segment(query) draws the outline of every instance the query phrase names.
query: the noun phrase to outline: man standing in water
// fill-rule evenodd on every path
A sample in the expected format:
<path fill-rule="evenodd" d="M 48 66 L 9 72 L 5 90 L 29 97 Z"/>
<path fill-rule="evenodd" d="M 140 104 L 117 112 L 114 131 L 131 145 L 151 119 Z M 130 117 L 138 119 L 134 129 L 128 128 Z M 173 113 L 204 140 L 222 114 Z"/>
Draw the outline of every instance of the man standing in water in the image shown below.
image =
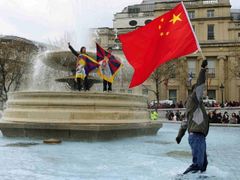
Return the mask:
<path fill-rule="evenodd" d="M 206 143 L 205 139 L 208 133 L 209 127 L 209 120 L 202 100 L 205 83 L 206 77 L 206 72 L 208 63 L 207 60 L 204 60 L 201 66 L 201 70 L 198 77 L 197 82 L 192 88 L 192 94 L 188 97 L 186 107 L 186 114 L 187 120 L 182 122 L 181 126 L 179 130 L 178 135 L 176 138 L 177 143 L 179 144 L 187 129 L 189 134 L 188 140 L 192 151 L 192 163 L 186 170 L 183 174 L 186 174 L 190 172 L 195 173 L 199 171 L 203 172 L 206 171 L 207 166 L 208 164 L 206 150 Z"/>

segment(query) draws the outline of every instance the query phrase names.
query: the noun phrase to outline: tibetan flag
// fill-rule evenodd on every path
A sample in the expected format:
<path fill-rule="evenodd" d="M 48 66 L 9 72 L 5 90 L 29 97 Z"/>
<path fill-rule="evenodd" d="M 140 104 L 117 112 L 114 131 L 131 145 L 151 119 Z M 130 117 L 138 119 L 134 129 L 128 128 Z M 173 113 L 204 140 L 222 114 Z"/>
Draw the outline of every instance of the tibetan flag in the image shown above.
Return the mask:
<path fill-rule="evenodd" d="M 99 64 L 98 75 L 103 79 L 107 81 L 112 83 L 114 79 L 114 78 L 122 65 L 112 54 L 104 50 L 101 46 L 96 43 L 97 53 L 97 60 Z"/>
<path fill-rule="evenodd" d="M 128 61 L 134 69 L 134 73 L 129 87 L 131 88 L 139 85 L 143 83 L 151 74 L 158 67 L 162 64 L 166 62 L 191 53 L 195 52 L 200 49 L 199 44 L 192 27 L 186 10 L 182 2 L 175 7 L 175 8 L 171 10 L 159 17 L 155 19 L 146 25 L 128 33 L 119 35 L 119 39 L 121 42 L 123 51 Z"/>
<path fill-rule="evenodd" d="M 79 63 L 84 62 L 84 69 L 87 76 L 92 70 L 93 70 L 99 67 L 99 64 L 96 60 L 89 56 L 85 54 L 80 54 L 78 58 L 78 61 Z"/>

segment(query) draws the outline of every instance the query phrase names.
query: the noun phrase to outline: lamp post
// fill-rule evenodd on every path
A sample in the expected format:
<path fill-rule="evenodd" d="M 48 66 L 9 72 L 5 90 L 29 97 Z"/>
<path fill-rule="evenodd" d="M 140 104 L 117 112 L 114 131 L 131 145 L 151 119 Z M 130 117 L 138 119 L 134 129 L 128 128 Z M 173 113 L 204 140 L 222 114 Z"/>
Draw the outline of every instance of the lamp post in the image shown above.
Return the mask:
<path fill-rule="evenodd" d="M 223 95 L 224 87 L 222 83 L 221 82 L 220 90 L 221 88 L 222 101 L 221 107 L 224 107 L 223 99 Z"/>

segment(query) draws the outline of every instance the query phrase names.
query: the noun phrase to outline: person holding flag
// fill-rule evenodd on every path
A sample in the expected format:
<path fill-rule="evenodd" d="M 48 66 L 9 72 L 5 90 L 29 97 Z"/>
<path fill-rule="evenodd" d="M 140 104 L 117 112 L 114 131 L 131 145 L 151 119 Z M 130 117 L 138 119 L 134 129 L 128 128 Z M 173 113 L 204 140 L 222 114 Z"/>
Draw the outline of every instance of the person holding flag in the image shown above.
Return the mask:
<path fill-rule="evenodd" d="M 112 53 L 112 49 L 113 48 L 109 47 L 106 52 L 101 46 L 96 43 L 97 53 L 97 60 L 99 63 L 99 67 L 98 74 L 103 80 L 103 91 L 112 91 L 112 85 L 114 78 L 116 75 L 121 66 L 121 63 L 110 53 Z"/>
<path fill-rule="evenodd" d="M 197 81 L 197 83 L 193 85 L 192 90 L 192 94 L 188 97 L 186 105 L 186 114 L 187 120 L 182 122 L 180 129 L 176 138 L 176 142 L 179 144 L 187 129 L 188 129 L 189 135 L 188 139 L 190 147 L 191 147 L 193 159 L 192 157 L 192 163 L 183 174 L 186 174 L 190 172 L 195 173 L 198 171 L 205 172 L 208 164 L 206 150 L 206 141 L 205 139 L 208 133 L 209 129 L 209 119 L 202 99 L 206 78 L 206 72 L 208 63 L 206 59 L 202 62 L 201 69 Z"/>
<path fill-rule="evenodd" d="M 90 72 L 91 71 L 95 69 L 99 66 L 98 62 L 92 58 L 88 55 L 87 55 L 86 51 L 86 47 L 82 46 L 79 53 L 70 45 L 70 41 L 68 44 L 69 48 L 73 54 L 77 57 L 76 69 L 75 80 L 76 78 L 77 88 L 80 92 L 82 88 L 82 84 L 84 85 L 84 89 L 85 91 L 89 91 L 90 90 L 89 85 L 88 79 L 88 75 Z M 83 84 L 82 82 L 83 80 Z"/>
<path fill-rule="evenodd" d="M 77 88 L 80 92 L 81 91 L 83 86 L 82 81 L 83 79 L 84 81 L 84 87 L 86 87 L 88 79 L 87 81 L 87 79 L 86 72 L 84 68 L 86 64 L 85 60 L 82 58 L 80 58 L 77 62 L 76 66 L 75 81 L 76 83 L 77 81 Z"/>
<path fill-rule="evenodd" d="M 141 84 L 152 74 L 152 72 L 161 65 L 171 60 L 199 51 L 203 57 L 205 59 L 203 55 L 186 10 L 183 1 L 175 6 L 176 7 L 155 19 L 146 25 L 126 34 L 120 34 L 118 37 L 122 45 L 122 49 L 128 61 L 134 69 L 134 73 L 129 88 L 132 88 Z M 184 173 L 201 171 L 202 173 L 206 170 L 208 162 L 206 152 L 206 144 L 205 137 L 207 136 L 209 128 L 209 121 L 202 101 L 203 89 L 206 77 L 205 73 L 207 68 L 207 60 L 203 60 L 202 67 L 195 87 L 193 87 L 193 92 L 187 101 L 187 122 L 181 126 L 179 133 L 176 139 L 177 143 L 179 144 L 186 130 L 188 129 L 189 135 L 189 143 L 192 149 L 193 163 Z"/>

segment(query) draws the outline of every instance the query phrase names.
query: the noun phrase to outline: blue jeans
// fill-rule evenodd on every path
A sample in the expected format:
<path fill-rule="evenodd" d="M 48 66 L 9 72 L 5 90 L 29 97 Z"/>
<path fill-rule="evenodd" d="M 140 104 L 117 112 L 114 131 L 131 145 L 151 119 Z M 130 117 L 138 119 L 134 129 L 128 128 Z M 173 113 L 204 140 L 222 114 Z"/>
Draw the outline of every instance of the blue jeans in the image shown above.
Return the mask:
<path fill-rule="evenodd" d="M 206 171 L 207 165 L 208 164 L 206 150 L 206 145 L 205 136 L 203 134 L 197 133 L 190 133 L 188 139 L 190 146 L 191 146 L 192 154 L 193 160 L 192 158 L 193 164 L 191 165 L 197 168 L 197 169 L 201 171 L 201 172 Z"/>

